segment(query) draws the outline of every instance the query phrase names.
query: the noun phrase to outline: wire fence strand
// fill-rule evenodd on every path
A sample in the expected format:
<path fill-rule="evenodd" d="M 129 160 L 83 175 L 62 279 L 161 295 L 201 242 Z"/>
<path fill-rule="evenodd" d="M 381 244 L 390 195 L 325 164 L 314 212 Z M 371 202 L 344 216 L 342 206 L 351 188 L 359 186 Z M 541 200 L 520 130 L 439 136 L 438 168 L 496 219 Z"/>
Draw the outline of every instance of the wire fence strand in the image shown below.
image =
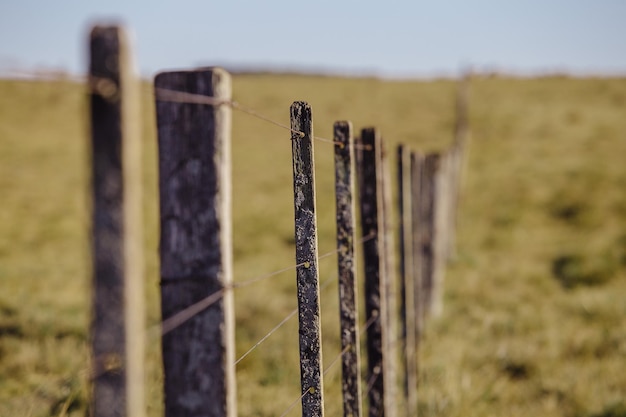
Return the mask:
<path fill-rule="evenodd" d="M 156 100 L 183 103 L 204 104 L 214 106 L 225 105 L 271 124 L 289 131 L 299 137 L 305 137 L 304 132 L 293 129 L 289 126 L 264 115 L 258 111 L 243 105 L 237 101 L 231 100 L 217 99 L 213 97 L 203 95 L 160 88 L 155 88 L 155 96 Z M 323 142 L 340 146 L 344 145 L 340 142 L 318 136 L 313 136 L 313 139 Z M 365 145 L 355 144 L 356 149 L 360 147 L 367 150 L 371 150 L 371 146 Z"/>
<path fill-rule="evenodd" d="M 257 348 L 276 331 L 290 320 L 299 310 L 295 308 L 277 325 L 264 336 L 257 342 L 247 351 L 238 359 L 235 362 L 235 366 L 240 362 Z"/>
<path fill-rule="evenodd" d="M 306 261 L 298 264 L 265 274 L 258 277 L 236 283 L 231 284 L 195 303 L 189 306 L 155 326 L 160 326 L 160 331 L 161 335 L 165 335 L 186 322 L 212 305 L 220 300 L 224 295 L 226 291 L 244 287 L 252 284 L 278 275 L 287 271 L 295 269 L 306 264 Z M 337 253 L 340 249 L 335 249 L 318 256 L 318 259 L 323 259 L 331 256 Z M 372 236 L 367 236 L 359 240 L 359 242 L 364 242 L 374 237 Z M 152 331 L 149 328 L 148 332 Z"/>

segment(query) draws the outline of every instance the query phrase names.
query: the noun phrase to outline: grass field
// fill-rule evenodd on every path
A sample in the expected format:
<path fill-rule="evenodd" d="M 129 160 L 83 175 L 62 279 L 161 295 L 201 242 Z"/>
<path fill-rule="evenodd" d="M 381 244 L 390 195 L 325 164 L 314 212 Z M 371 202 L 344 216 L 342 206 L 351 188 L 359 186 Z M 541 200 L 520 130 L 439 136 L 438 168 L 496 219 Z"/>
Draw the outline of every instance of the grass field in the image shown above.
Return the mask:
<path fill-rule="evenodd" d="M 458 255 L 446 275 L 444 315 L 429 324 L 420 357 L 420 411 L 422 416 L 525 416 L 626 417 L 626 79 L 523 78 L 475 77 L 471 83 L 471 141 L 459 216 Z M 89 387 L 88 334 L 90 298 L 88 151 L 85 87 L 72 82 L 0 81 L 0 417 L 84 416 L 88 405 Z M 381 129 L 390 151 L 401 141 L 423 151 L 446 147 L 452 139 L 454 83 L 450 81 L 388 81 L 288 75 L 235 75 L 234 99 L 273 119 L 288 123 L 289 106 L 293 100 L 308 100 L 313 106 L 316 136 L 331 137 L 334 120 L 351 119 L 357 128 L 374 125 Z M 235 280 L 245 280 L 294 264 L 292 213 L 291 150 L 288 132 L 243 113 L 233 113 L 233 196 Z M 237 366 L 239 416 L 279 416 L 299 395 L 297 321 L 292 320 Z M 294 273 L 288 272 L 235 292 L 238 357 L 296 307 Z M 158 322 L 157 195 L 155 127 L 150 87 L 144 88 L 146 294 L 149 326 Z M 334 217 L 332 145 L 315 143 L 320 254 L 334 249 Z M 335 280 L 321 293 L 325 364 L 339 354 L 337 291 Z M 160 416 L 162 409 L 159 339 L 150 339 L 146 360 L 149 416 Z M 325 377 L 326 415 L 341 415 L 337 365 Z M 322 284 L 335 276 L 335 257 L 320 261 Z M 300 415 L 297 406 L 290 415 Z"/>

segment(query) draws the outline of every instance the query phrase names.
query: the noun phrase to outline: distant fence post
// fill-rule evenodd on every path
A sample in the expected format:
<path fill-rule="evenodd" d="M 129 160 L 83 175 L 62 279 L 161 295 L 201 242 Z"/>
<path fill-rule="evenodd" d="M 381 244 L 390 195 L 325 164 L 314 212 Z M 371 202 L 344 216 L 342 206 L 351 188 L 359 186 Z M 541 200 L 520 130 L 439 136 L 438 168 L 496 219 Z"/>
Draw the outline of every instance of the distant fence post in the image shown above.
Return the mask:
<path fill-rule="evenodd" d="M 313 130 L 311 106 L 304 102 L 293 102 L 290 111 L 291 116 L 295 222 L 295 243 L 296 251 L 299 321 L 299 335 L 302 401 L 302 417 L 323 417 L 323 393 L 319 282 L 315 190 L 313 147 Z"/>
<path fill-rule="evenodd" d="M 167 319 L 208 297 L 221 292 L 222 298 L 163 336 L 163 349 L 165 404 L 165 417 L 219 417 L 236 415 L 234 359 L 234 319 L 232 291 L 227 290 L 232 281 L 230 136 L 231 112 L 229 105 L 219 104 L 220 100 L 230 100 L 231 92 L 230 75 L 219 67 L 193 71 L 167 72 L 156 75 L 155 88 L 214 97 L 217 101 L 215 105 L 161 100 L 157 92 L 156 102 L 159 149 L 159 171 L 161 236 L 160 240 L 162 316 Z"/>
<path fill-rule="evenodd" d="M 468 72 L 458 81 L 456 100 L 456 109 L 454 133 L 454 141 L 452 147 L 449 151 L 451 159 L 450 188 L 450 209 L 448 214 L 449 234 L 446 251 L 448 259 L 456 257 L 456 241 L 458 212 L 458 208 L 460 197 L 460 191 L 469 137 L 468 105 L 469 85 L 470 76 Z"/>
<path fill-rule="evenodd" d="M 398 351 L 398 344 L 400 337 L 398 330 L 398 315 L 396 273 L 395 253 L 394 242 L 395 242 L 392 224 L 392 212 L 393 208 L 390 163 L 388 154 L 381 139 L 381 152 L 380 169 L 382 177 L 383 221 L 382 225 L 384 254 L 383 258 L 384 270 L 382 282 L 385 287 L 386 309 L 385 315 L 387 319 L 385 329 L 388 335 L 384 348 L 385 352 L 384 356 L 386 363 L 385 369 L 387 373 L 385 380 L 385 400 L 388 404 L 387 417 L 395 417 L 398 410 L 406 406 L 398 403 L 400 399 L 397 394 L 398 377 L 397 373 Z"/>
<path fill-rule="evenodd" d="M 387 297 L 385 293 L 385 264 L 384 260 L 385 248 L 383 239 L 385 238 L 383 212 L 383 190 L 381 166 L 382 156 L 382 145 L 380 136 L 375 128 L 367 128 L 362 130 L 358 156 L 359 191 L 362 235 L 369 238 L 363 241 L 363 252 L 365 275 L 365 298 L 366 320 L 369 325 L 366 332 L 367 336 L 368 371 L 367 386 L 369 405 L 369 416 L 391 416 L 389 401 L 386 397 L 385 388 L 389 382 L 385 382 L 388 371 L 384 348 L 388 346 L 390 334 L 387 325 Z"/>
<path fill-rule="evenodd" d="M 127 37 L 122 28 L 111 26 L 95 26 L 90 33 L 90 58 L 89 71 L 91 124 L 93 207 L 92 221 L 93 283 L 92 344 L 94 384 L 91 410 L 94 417 L 143 416 L 145 412 L 143 359 L 144 347 L 143 267 L 141 244 L 141 144 L 138 96 L 130 62 L 130 52 Z"/>
<path fill-rule="evenodd" d="M 442 156 L 437 153 L 426 155 L 424 162 L 424 169 L 421 194 L 421 215 L 420 220 L 422 228 L 422 253 L 425 317 L 441 315 L 443 306 L 442 301 L 442 249 L 441 244 L 442 236 L 439 226 L 441 215 L 441 202 L 439 197 L 441 180 L 442 164 Z"/>
<path fill-rule="evenodd" d="M 404 392 L 406 400 L 406 416 L 417 416 L 417 391 L 416 333 L 416 310 L 415 295 L 416 276 L 414 266 L 413 233 L 412 209 L 413 203 L 411 162 L 411 151 L 404 145 L 399 145 L 397 149 L 398 194 L 399 218 L 399 245 L 401 282 L 401 305 L 402 329 L 402 357 L 404 364 Z"/>
<path fill-rule="evenodd" d="M 354 250 L 355 234 L 354 225 L 355 221 L 354 200 L 354 153 L 352 123 L 343 121 L 334 123 L 335 160 L 336 207 L 339 290 L 340 320 L 340 331 L 342 352 L 342 386 L 344 417 L 361 417 L 360 350 L 356 296 L 357 291 L 355 275 L 356 268 Z"/>
<path fill-rule="evenodd" d="M 423 173 L 424 163 L 424 158 L 421 154 L 411 151 L 410 160 L 411 190 L 411 240 L 413 253 L 412 256 L 412 267 L 414 278 L 413 286 L 414 296 L 415 325 L 416 339 L 416 372 L 419 372 L 419 346 L 423 331 L 424 326 L 425 300 L 424 265 L 423 247 L 424 241 L 424 227 L 422 215 L 423 193 L 423 185 L 424 177 Z"/>

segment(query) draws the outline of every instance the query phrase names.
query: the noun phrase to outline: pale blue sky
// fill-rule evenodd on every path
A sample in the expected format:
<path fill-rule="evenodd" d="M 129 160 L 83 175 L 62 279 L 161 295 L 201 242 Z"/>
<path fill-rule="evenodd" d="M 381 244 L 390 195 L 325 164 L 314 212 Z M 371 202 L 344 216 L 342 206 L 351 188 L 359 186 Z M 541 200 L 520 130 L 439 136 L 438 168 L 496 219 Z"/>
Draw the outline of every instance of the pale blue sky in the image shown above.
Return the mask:
<path fill-rule="evenodd" d="M 150 76 L 158 70 L 220 64 L 282 68 L 324 69 L 344 73 L 373 73 L 386 76 L 412 76 L 455 75 L 462 65 L 470 64 L 478 70 L 496 69 L 525 74 L 558 71 L 580 74 L 626 74 L 626 0 L 579 1 L 575 0 L 473 1 L 355 1 L 327 0 L 302 2 L 294 0 L 237 1 L 183 0 L 159 1 L 103 0 L 0 0 L 0 73 L 10 70 L 64 69 L 76 74 L 84 73 L 86 66 L 86 36 L 90 22 L 119 18 L 133 31 L 137 66 L 143 75 Z"/>

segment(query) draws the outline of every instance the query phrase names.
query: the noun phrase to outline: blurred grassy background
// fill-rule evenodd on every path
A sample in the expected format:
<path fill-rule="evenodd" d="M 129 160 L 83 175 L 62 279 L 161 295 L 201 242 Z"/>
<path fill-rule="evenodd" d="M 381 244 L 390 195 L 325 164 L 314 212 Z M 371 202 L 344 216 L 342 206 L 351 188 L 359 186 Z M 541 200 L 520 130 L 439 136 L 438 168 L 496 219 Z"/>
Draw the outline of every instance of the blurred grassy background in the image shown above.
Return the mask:
<path fill-rule="evenodd" d="M 626 187 L 626 78 L 603 79 L 475 77 L 471 83 L 470 118 L 472 138 L 460 209 L 457 259 L 449 267 L 446 279 L 444 316 L 429 324 L 421 355 L 420 410 L 424 416 L 545 416 L 590 417 L 626 416 Z M 90 295 L 88 159 L 86 88 L 73 82 L 0 81 L 0 397 L 0 416 L 83 416 L 88 405 L 88 334 Z M 446 147 L 452 138 L 455 83 L 447 80 L 421 81 L 390 81 L 290 75 L 236 75 L 233 82 L 235 100 L 271 118 L 288 124 L 289 105 L 295 100 L 306 100 L 313 106 L 315 135 L 331 138 L 334 120 L 351 119 L 357 129 L 372 125 L 380 128 L 391 152 L 399 141 L 424 151 Z M 233 112 L 233 201 L 235 281 L 248 279 L 294 264 L 290 133 L 240 112 Z M 299 396 L 297 320 L 293 319 L 237 366 L 239 414 L 243 416 L 277 416 Z M 288 272 L 235 292 L 238 357 L 296 307 L 294 273 Z M 151 88 L 145 84 L 143 93 L 146 279 L 149 325 L 158 323 L 158 230 L 155 126 Z M 320 254 L 335 249 L 332 145 L 315 142 Z M 336 280 L 321 293 L 325 364 L 339 354 Z M 162 410 L 159 340 L 151 339 L 147 353 L 147 379 L 149 416 L 159 416 Z M 341 415 L 338 364 L 325 377 L 327 416 Z M 336 277 L 334 256 L 320 261 L 321 283 Z M 299 415 L 299 405 L 289 415 Z"/>

